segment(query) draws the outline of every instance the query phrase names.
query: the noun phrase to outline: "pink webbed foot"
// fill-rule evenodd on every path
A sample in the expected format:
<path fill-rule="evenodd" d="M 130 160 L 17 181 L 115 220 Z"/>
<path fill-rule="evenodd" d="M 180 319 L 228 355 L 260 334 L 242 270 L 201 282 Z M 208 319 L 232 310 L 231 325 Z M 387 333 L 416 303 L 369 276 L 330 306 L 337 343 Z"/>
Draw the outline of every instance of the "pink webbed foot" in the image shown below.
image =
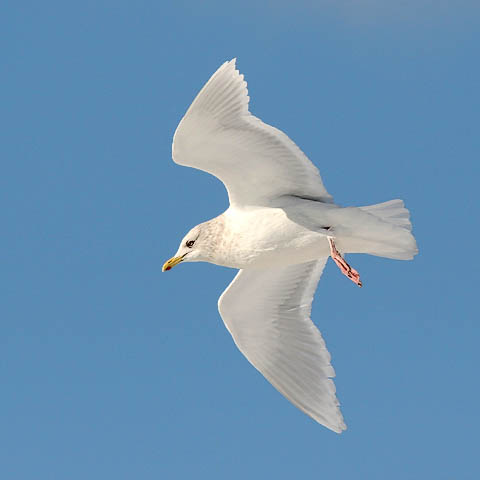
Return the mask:
<path fill-rule="evenodd" d="M 361 282 L 359 273 L 349 265 L 336 248 L 335 244 L 332 237 L 328 237 L 331 252 L 331 256 L 333 260 L 337 265 L 342 273 L 345 275 L 357 285 L 362 288 L 362 282 Z"/>

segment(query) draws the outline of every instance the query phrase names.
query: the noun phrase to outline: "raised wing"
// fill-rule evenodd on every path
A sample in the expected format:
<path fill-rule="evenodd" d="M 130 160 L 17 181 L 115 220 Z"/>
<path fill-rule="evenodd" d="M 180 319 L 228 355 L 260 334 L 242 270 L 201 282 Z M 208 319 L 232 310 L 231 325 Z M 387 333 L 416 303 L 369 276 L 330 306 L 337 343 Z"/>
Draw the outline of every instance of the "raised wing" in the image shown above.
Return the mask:
<path fill-rule="evenodd" d="M 197 96 L 178 126 L 174 136 L 172 151 L 173 158 L 176 163 L 206 171 L 220 179 L 226 187 L 231 205 L 269 205 L 272 199 L 285 195 L 297 195 L 331 203 L 333 200 L 324 187 L 318 170 L 287 135 L 250 114 L 248 107 L 249 100 L 246 82 L 235 67 L 235 59 L 223 64 L 213 75 Z"/>
<path fill-rule="evenodd" d="M 335 386 L 331 378 L 336 375 L 330 363 L 330 356 L 320 332 L 310 319 L 311 305 L 317 284 L 321 275 L 327 259 L 322 259 L 317 261 L 285 267 L 265 270 L 240 270 L 236 277 L 219 299 L 219 311 L 238 348 L 275 388 L 297 407 L 321 424 L 338 433 L 346 429 L 335 393 Z"/>

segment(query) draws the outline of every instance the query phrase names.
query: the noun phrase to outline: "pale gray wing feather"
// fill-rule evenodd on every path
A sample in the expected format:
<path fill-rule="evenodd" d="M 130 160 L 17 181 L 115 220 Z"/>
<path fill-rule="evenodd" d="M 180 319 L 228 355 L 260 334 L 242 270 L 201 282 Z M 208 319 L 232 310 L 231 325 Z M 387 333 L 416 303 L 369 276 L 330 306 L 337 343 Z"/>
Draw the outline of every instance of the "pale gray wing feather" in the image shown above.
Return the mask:
<path fill-rule="evenodd" d="M 297 407 L 321 424 L 339 433 L 346 428 L 340 409 L 333 380 L 335 373 L 330 363 L 330 356 L 320 332 L 310 319 L 311 306 L 316 287 L 326 262 L 326 258 L 320 260 L 286 267 L 263 270 L 252 269 L 240 271 L 219 299 L 219 311 L 238 348 L 272 385 Z"/>
<path fill-rule="evenodd" d="M 327 202 L 333 201 L 324 186 L 318 170 L 287 135 L 250 114 L 248 107 L 249 100 L 246 83 L 235 67 L 235 59 L 225 63 L 216 71 L 197 96 L 181 121 L 175 133 L 172 148 L 173 159 L 176 163 L 206 171 L 220 179 L 226 187 L 231 205 L 268 205 L 271 200 L 284 195 L 297 195 Z"/>

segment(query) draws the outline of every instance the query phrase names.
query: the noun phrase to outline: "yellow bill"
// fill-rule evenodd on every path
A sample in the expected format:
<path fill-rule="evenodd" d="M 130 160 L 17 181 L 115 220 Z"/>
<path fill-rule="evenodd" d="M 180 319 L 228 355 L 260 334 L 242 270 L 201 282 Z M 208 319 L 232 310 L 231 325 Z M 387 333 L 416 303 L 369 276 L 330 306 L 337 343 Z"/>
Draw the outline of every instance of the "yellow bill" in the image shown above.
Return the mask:
<path fill-rule="evenodd" d="M 164 263 L 163 267 L 162 268 L 162 272 L 168 271 L 169 270 L 178 264 L 183 260 L 183 256 L 179 257 L 173 257 Z"/>

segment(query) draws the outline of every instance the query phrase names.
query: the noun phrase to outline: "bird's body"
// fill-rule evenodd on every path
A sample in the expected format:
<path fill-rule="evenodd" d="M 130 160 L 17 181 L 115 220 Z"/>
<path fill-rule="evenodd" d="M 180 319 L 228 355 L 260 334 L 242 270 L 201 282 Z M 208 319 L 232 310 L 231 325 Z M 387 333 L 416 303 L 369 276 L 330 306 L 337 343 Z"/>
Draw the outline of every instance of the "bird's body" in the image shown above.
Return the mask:
<path fill-rule="evenodd" d="M 272 207 L 255 207 L 246 209 L 230 208 L 223 214 L 214 220 L 215 224 L 223 224 L 225 228 L 220 231 L 217 241 L 220 246 L 211 260 L 211 263 L 228 267 L 241 269 L 248 268 L 267 268 L 273 264 L 280 266 L 296 263 L 302 263 L 328 255 L 328 244 L 325 233 L 309 229 L 289 219 L 284 209 Z M 265 235 L 265 231 L 269 231 L 271 235 Z"/>
<path fill-rule="evenodd" d="M 351 207 L 343 208 L 333 204 L 294 197 L 284 197 L 276 206 L 246 207 L 247 208 L 230 207 L 221 215 L 203 224 L 207 229 L 211 224 L 217 237 L 215 241 L 219 247 L 210 255 L 209 262 L 219 265 L 238 269 L 251 268 L 267 268 L 273 265 L 284 266 L 306 262 L 330 256 L 328 237 L 334 237 L 337 248 L 346 253 L 367 253 L 394 258 L 402 258 L 410 253 L 402 251 L 393 251 L 391 241 L 383 245 L 384 251 L 379 250 L 380 246 L 375 240 L 381 237 L 377 234 L 382 230 L 411 247 L 411 235 L 395 228 L 395 224 L 387 222 L 368 212 L 369 207 Z M 387 205 L 387 210 L 397 212 L 395 220 L 407 218 L 408 214 L 401 201 L 394 201 L 394 205 Z M 371 238 L 374 243 L 372 251 L 368 251 L 366 239 Z"/>
<path fill-rule="evenodd" d="M 246 83 L 236 69 L 234 60 L 221 66 L 202 89 L 180 123 L 174 136 L 173 157 L 176 163 L 204 170 L 223 180 L 229 194 L 230 206 L 222 215 L 195 227 L 184 237 L 175 256 L 164 264 L 165 271 L 183 261 L 204 261 L 241 270 L 219 300 L 219 311 L 236 344 L 253 365 L 284 395 L 299 408 L 320 423 L 337 432 L 346 428 L 336 398 L 330 357 L 320 333 L 310 319 L 310 308 L 318 281 L 329 256 L 354 283 L 361 286 L 360 276 L 343 258 L 344 253 L 362 253 L 404 260 L 413 258 L 417 251 L 407 211 L 400 199 L 365 207 L 341 207 L 333 203 L 333 199 L 324 187 L 319 172 L 303 153 L 283 132 L 263 123 L 249 113 Z"/>

